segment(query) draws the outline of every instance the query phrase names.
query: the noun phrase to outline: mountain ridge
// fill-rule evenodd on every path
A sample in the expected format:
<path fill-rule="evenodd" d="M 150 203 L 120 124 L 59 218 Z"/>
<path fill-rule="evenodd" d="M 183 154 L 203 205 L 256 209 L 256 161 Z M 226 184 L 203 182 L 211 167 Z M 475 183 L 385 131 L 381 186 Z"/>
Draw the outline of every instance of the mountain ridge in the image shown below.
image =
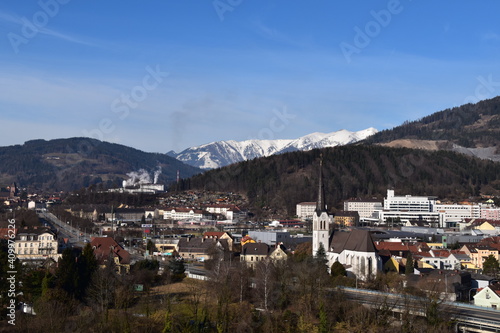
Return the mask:
<path fill-rule="evenodd" d="M 229 140 L 219 141 L 188 148 L 179 153 L 171 151 L 166 154 L 187 164 L 204 169 L 213 169 L 243 161 L 249 160 L 260 157 L 267 157 L 272 155 L 295 151 L 307 151 L 312 149 L 338 146 L 357 142 L 366 138 L 378 132 L 374 127 L 368 129 L 352 132 L 344 129 L 329 133 L 316 132 L 294 139 L 258 140 L 245 140 L 241 141 Z"/>
<path fill-rule="evenodd" d="M 175 180 L 179 169 L 182 176 L 188 177 L 200 172 L 200 169 L 186 165 L 175 159 L 160 153 L 149 153 L 123 145 L 82 137 L 73 138 L 48 140 L 39 139 L 27 141 L 23 144 L 0 147 L 0 184 L 10 184 L 15 182 L 20 186 L 37 190 L 70 191 L 102 183 L 104 187 L 120 186 L 123 180 L 129 179 L 128 173 L 137 172 L 142 169 L 152 177 L 160 168 L 162 173 L 157 176 L 159 182 L 166 184 Z"/>

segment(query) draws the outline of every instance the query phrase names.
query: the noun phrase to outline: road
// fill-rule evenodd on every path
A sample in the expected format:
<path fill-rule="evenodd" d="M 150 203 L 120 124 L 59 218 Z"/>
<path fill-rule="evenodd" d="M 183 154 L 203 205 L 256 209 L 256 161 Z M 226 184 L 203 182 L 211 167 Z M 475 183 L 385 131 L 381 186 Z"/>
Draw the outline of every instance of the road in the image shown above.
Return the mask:
<path fill-rule="evenodd" d="M 345 288 L 340 289 L 348 299 L 354 300 L 373 307 L 386 306 L 393 309 L 395 312 L 399 312 L 410 309 L 411 312 L 421 315 L 425 315 L 424 310 L 424 305 L 430 301 L 428 299 L 406 295 L 386 293 L 363 289 Z M 500 311 L 493 309 L 480 307 L 463 303 L 453 302 L 442 302 L 442 311 L 444 311 L 459 322 L 470 327 L 480 327 L 487 332 L 491 332 L 500 331 Z"/>
<path fill-rule="evenodd" d="M 58 238 L 68 238 L 70 244 L 82 244 L 90 241 L 91 235 L 87 233 L 83 232 L 76 228 L 60 220 L 53 214 L 45 211 L 46 212 L 38 212 L 38 217 L 43 220 L 47 223 L 51 225 L 52 227 L 58 231 Z"/>

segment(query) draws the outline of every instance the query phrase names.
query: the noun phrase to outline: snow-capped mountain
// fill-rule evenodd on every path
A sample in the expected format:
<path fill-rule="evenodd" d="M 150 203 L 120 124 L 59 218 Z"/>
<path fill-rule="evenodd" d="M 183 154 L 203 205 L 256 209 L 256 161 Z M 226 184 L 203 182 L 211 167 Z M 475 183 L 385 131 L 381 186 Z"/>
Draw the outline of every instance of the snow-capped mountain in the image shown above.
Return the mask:
<path fill-rule="evenodd" d="M 186 149 L 180 153 L 176 153 L 172 151 L 167 154 L 189 165 L 195 166 L 204 169 L 212 169 L 247 160 L 259 157 L 263 157 L 293 151 L 304 151 L 319 148 L 332 147 L 354 143 L 378 132 L 374 127 L 356 132 L 342 130 L 330 133 L 314 133 L 295 139 L 287 140 L 283 139 L 275 140 L 256 140 L 234 141 L 235 140 L 213 142 L 199 146 Z"/>

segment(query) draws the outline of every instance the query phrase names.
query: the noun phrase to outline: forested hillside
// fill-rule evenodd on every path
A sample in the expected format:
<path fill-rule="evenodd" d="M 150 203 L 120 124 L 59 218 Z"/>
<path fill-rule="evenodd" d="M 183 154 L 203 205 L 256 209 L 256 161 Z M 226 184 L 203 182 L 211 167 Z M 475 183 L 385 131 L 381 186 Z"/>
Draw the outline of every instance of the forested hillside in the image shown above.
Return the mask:
<path fill-rule="evenodd" d="M 408 121 L 403 124 L 392 129 L 381 131 L 370 137 L 364 142 L 369 143 L 384 143 L 402 139 L 435 140 L 443 141 L 456 144 L 465 147 L 473 148 L 482 147 L 500 147 L 500 97 L 496 97 L 492 99 L 481 101 L 475 104 L 468 104 L 434 113 L 419 120 L 413 121 Z"/>
<path fill-rule="evenodd" d="M 253 205 L 260 208 L 273 207 L 280 208 L 289 216 L 295 215 L 295 205 L 302 201 L 316 201 L 320 153 L 324 161 L 323 173 L 328 207 L 339 207 L 343 200 L 355 197 L 385 196 L 387 188 L 394 188 L 398 194 L 427 195 L 435 195 L 441 198 L 462 199 L 481 194 L 500 194 L 500 163 L 482 160 L 447 151 L 429 151 L 400 148 L 389 148 L 380 146 L 352 145 L 348 146 L 301 152 L 295 152 L 247 161 L 194 176 L 182 182 L 182 189 L 201 189 L 221 191 L 231 191 L 245 193 Z"/>
<path fill-rule="evenodd" d="M 183 177 L 188 177 L 201 171 L 197 168 L 186 165 L 179 161 L 164 154 L 148 153 L 122 145 L 109 143 L 87 138 L 71 138 L 46 141 L 42 140 L 33 140 L 20 145 L 0 147 L 0 184 L 8 184 L 15 182 L 20 186 L 35 189 L 55 191 L 63 190 L 68 191 L 101 183 L 105 186 L 121 185 L 123 179 L 127 179 L 127 173 L 143 169 L 152 174 L 156 170 L 162 169 L 158 181 L 163 184 L 175 180 L 178 169 Z"/>

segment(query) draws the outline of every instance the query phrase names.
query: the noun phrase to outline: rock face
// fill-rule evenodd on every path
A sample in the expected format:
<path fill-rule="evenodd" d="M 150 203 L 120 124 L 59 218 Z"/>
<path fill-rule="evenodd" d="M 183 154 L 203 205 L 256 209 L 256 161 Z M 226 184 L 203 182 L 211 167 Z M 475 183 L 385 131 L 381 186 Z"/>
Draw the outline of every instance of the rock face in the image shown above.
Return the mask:
<path fill-rule="evenodd" d="M 247 160 L 262 157 L 294 151 L 305 151 L 317 148 L 323 148 L 349 144 L 357 142 L 377 133 L 377 129 L 369 128 L 361 131 L 355 132 L 344 130 L 328 133 L 313 133 L 296 139 L 284 140 L 271 140 L 219 141 L 195 147 L 189 148 L 179 153 L 172 152 L 166 153 L 189 165 L 204 169 L 212 169 Z"/>

